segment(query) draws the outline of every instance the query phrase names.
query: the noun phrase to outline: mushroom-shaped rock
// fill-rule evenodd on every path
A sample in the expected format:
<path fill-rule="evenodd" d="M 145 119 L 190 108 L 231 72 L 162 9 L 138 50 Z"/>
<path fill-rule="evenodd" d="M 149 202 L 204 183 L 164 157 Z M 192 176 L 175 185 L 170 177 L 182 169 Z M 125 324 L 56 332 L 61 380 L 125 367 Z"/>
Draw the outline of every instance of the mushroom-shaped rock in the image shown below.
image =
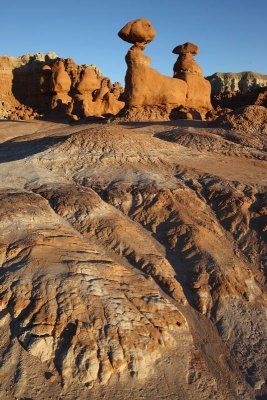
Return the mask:
<path fill-rule="evenodd" d="M 187 42 L 183 44 L 175 47 L 172 52 L 179 55 L 181 54 L 185 54 L 190 53 L 194 55 L 198 54 L 199 48 L 198 46 L 190 42 Z"/>
<path fill-rule="evenodd" d="M 211 86 L 209 82 L 204 78 L 202 70 L 198 63 L 194 59 L 194 55 L 197 54 L 199 49 L 197 45 L 187 42 L 174 48 L 173 53 L 179 55 L 173 69 L 174 71 L 174 78 L 182 79 L 187 83 L 188 87 L 186 98 L 186 106 L 192 108 L 199 109 L 208 110 L 212 109 L 210 98 L 211 94 Z"/>
<path fill-rule="evenodd" d="M 187 88 L 185 81 L 176 79 L 163 75 L 149 66 L 151 59 L 142 52 L 146 46 L 155 36 L 155 31 L 150 22 L 145 19 L 141 19 L 132 21 L 125 25 L 119 33 L 119 37 L 130 43 L 134 43 L 126 55 L 126 62 L 128 67 L 125 79 L 125 92 L 124 97 L 127 107 L 138 106 L 150 106 L 167 105 L 171 104 L 176 105 L 184 105 Z"/>
<path fill-rule="evenodd" d="M 141 18 L 141 19 L 134 20 L 129 22 L 119 31 L 118 36 L 123 40 L 129 43 L 135 44 L 136 43 L 147 43 L 151 42 L 154 38 L 156 34 L 156 33 L 152 25 L 149 20 Z"/>
<path fill-rule="evenodd" d="M 182 72 L 188 72 L 196 74 L 203 75 L 202 70 L 198 64 L 194 59 L 194 55 L 198 54 L 199 47 L 193 43 L 187 42 L 174 48 L 173 52 L 174 54 L 178 54 L 179 56 L 174 66 L 174 77 L 178 77 L 179 79 L 179 74 Z"/>

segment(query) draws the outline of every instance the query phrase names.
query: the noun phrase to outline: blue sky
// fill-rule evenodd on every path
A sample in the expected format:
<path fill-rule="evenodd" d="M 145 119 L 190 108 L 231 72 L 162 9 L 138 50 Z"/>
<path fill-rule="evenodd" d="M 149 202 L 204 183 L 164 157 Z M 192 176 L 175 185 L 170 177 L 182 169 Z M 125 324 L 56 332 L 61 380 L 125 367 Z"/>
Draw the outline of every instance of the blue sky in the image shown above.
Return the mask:
<path fill-rule="evenodd" d="M 55 51 L 60 57 L 71 57 L 78 63 L 96 64 L 102 71 L 105 76 L 109 76 L 114 81 L 123 82 L 126 69 L 124 58 L 130 45 L 124 42 L 117 36 L 117 32 L 130 20 L 143 17 L 149 19 L 156 30 L 157 35 L 153 42 L 148 45 L 145 52 L 152 58 L 151 66 L 170 76 L 176 57 L 171 50 L 177 45 L 189 41 L 199 45 L 200 51 L 196 58 L 203 70 L 205 75 L 209 75 L 217 71 L 226 72 L 254 71 L 267 74 L 267 0 L 193 0 L 189 1 L 171 0 L 103 0 L 99 1 L 81 0 L 46 0 L 42 2 L 35 0 L 0 0 L 1 5 L 0 24 L 0 55 L 17 55 L 28 53 Z"/>

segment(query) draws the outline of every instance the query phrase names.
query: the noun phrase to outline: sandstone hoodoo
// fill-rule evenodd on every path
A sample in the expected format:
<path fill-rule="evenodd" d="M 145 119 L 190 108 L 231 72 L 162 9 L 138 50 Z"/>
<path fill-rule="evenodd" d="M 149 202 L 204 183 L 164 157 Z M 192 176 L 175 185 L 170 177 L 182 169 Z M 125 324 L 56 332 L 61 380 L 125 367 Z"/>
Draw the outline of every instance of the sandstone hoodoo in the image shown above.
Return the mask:
<path fill-rule="evenodd" d="M 197 45 L 188 42 L 174 48 L 173 53 L 179 55 L 177 60 L 174 66 L 174 78 L 183 79 L 187 84 L 186 106 L 192 108 L 198 109 L 202 109 L 207 111 L 212 109 L 211 100 L 211 86 L 209 81 L 204 78 L 202 70 L 199 65 L 194 59 L 194 55 L 198 53 L 199 49 Z"/>
<path fill-rule="evenodd" d="M 155 36 L 155 31 L 150 22 L 145 19 L 139 19 L 127 23 L 123 29 L 119 32 L 119 36 L 124 40 L 133 44 L 126 56 L 126 62 L 128 67 L 125 79 L 125 101 L 127 106 L 151 106 L 173 104 L 184 104 L 186 93 L 186 84 L 180 80 L 176 81 L 170 77 L 162 75 L 157 71 L 149 66 L 151 59 L 143 53 L 147 43 L 151 42 Z"/>
<path fill-rule="evenodd" d="M 262 87 L 239 95 L 253 99 L 254 105 L 233 109 L 210 104 L 210 85 L 195 59 L 199 46 L 189 42 L 177 46 L 173 51 L 178 56 L 172 76 L 166 76 L 150 67 L 151 60 L 143 51 L 157 34 L 148 20 L 139 19 L 127 23 L 118 34 L 131 47 L 127 53 L 126 89 L 104 76 L 95 65 L 78 65 L 70 58 L 59 58 L 54 53 L 0 58 L 0 400 L 262 400 L 267 399 L 266 290 L 266 174 L 267 92 Z M 94 34 L 106 24 L 102 19 L 96 22 Z M 70 34 L 81 34 L 71 23 Z M 228 93 L 218 93 L 218 100 L 227 98 Z M 56 27 L 50 33 L 58 40 Z M 178 15 L 185 15 L 178 3 Z M 43 114 L 46 118 L 32 121 Z"/>
<path fill-rule="evenodd" d="M 210 83 L 203 78 L 202 70 L 194 60 L 193 55 L 198 53 L 198 47 L 191 43 L 187 43 L 174 49 L 175 53 L 180 55 L 175 65 L 175 72 L 173 78 L 164 75 L 150 67 L 151 59 L 143 53 L 147 44 L 153 40 L 156 33 L 151 23 L 146 19 L 138 19 L 128 22 L 118 33 L 119 37 L 125 41 L 133 44 L 126 56 L 127 70 L 125 80 L 125 93 L 124 98 L 126 105 L 126 110 L 129 116 L 135 118 L 144 118 L 151 119 L 151 115 L 158 117 L 168 119 L 174 109 L 181 107 L 186 107 L 189 109 L 197 109 L 204 116 L 206 112 L 212 109 L 210 101 Z"/>
<path fill-rule="evenodd" d="M 71 98 L 68 94 L 71 88 L 71 80 L 69 75 L 65 69 L 64 61 L 59 61 L 54 64 L 52 68 L 51 85 L 51 90 L 53 95 L 52 100 L 52 109 L 56 109 L 61 105 L 65 105 L 67 108 L 71 102 Z"/>
<path fill-rule="evenodd" d="M 123 89 L 119 83 L 112 84 L 109 78 L 103 77 L 101 72 L 95 65 L 78 65 L 70 58 L 66 59 L 60 58 L 53 52 L 46 55 L 39 53 L 34 55 L 27 55 L 19 57 L 0 57 L 0 117 L 12 119 L 31 119 L 42 116 L 64 117 L 68 116 L 75 119 L 93 116 L 115 115 L 124 107 L 124 103 L 121 99 Z"/>

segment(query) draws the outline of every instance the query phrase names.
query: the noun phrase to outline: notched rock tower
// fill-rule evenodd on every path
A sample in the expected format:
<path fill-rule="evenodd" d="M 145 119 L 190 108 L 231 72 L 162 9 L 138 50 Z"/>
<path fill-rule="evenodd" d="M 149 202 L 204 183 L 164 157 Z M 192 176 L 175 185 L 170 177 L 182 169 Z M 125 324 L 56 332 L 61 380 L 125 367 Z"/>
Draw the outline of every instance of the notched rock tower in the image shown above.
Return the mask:
<path fill-rule="evenodd" d="M 186 43 L 175 48 L 172 52 L 179 55 L 174 67 L 174 77 L 169 77 L 164 75 L 149 66 L 151 59 L 142 52 L 154 38 L 156 33 L 150 21 L 146 19 L 138 19 L 129 22 L 120 30 L 118 34 L 121 39 L 133 45 L 128 52 L 126 56 L 127 70 L 125 80 L 125 91 L 124 98 L 126 106 L 125 109 L 125 115 L 130 119 L 168 119 L 178 111 L 182 111 L 185 113 L 194 109 L 203 119 L 207 112 L 211 110 L 212 106 L 210 101 L 211 89 L 211 85 L 204 77 L 201 68 L 194 59 L 194 55 L 198 54 L 198 46 L 192 43 Z"/>

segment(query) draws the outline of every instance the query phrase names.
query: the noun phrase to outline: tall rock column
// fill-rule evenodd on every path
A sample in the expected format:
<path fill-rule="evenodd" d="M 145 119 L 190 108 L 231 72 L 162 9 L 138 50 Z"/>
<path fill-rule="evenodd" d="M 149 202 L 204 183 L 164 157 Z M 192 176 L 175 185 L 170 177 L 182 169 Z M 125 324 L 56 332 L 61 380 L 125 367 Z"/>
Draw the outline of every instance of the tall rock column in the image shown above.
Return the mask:
<path fill-rule="evenodd" d="M 188 87 L 186 97 L 186 106 L 192 108 L 199 110 L 203 109 L 208 111 L 212 109 L 211 100 L 211 86 L 209 81 L 204 78 L 202 70 L 199 65 L 194 59 L 194 57 L 198 52 L 199 49 L 197 45 L 188 42 L 174 48 L 173 53 L 178 54 L 178 58 L 174 66 L 174 78 L 181 79 L 186 82 Z"/>
<path fill-rule="evenodd" d="M 52 105 L 52 109 L 57 109 L 61 111 L 61 109 L 66 109 L 66 110 L 70 107 L 73 99 L 69 96 L 69 92 L 71 88 L 71 83 L 72 85 L 71 79 L 68 73 L 65 69 L 64 62 L 62 61 L 58 61 L 52 66 L 51 85 L 51 89 L 53 93 Z"/>

